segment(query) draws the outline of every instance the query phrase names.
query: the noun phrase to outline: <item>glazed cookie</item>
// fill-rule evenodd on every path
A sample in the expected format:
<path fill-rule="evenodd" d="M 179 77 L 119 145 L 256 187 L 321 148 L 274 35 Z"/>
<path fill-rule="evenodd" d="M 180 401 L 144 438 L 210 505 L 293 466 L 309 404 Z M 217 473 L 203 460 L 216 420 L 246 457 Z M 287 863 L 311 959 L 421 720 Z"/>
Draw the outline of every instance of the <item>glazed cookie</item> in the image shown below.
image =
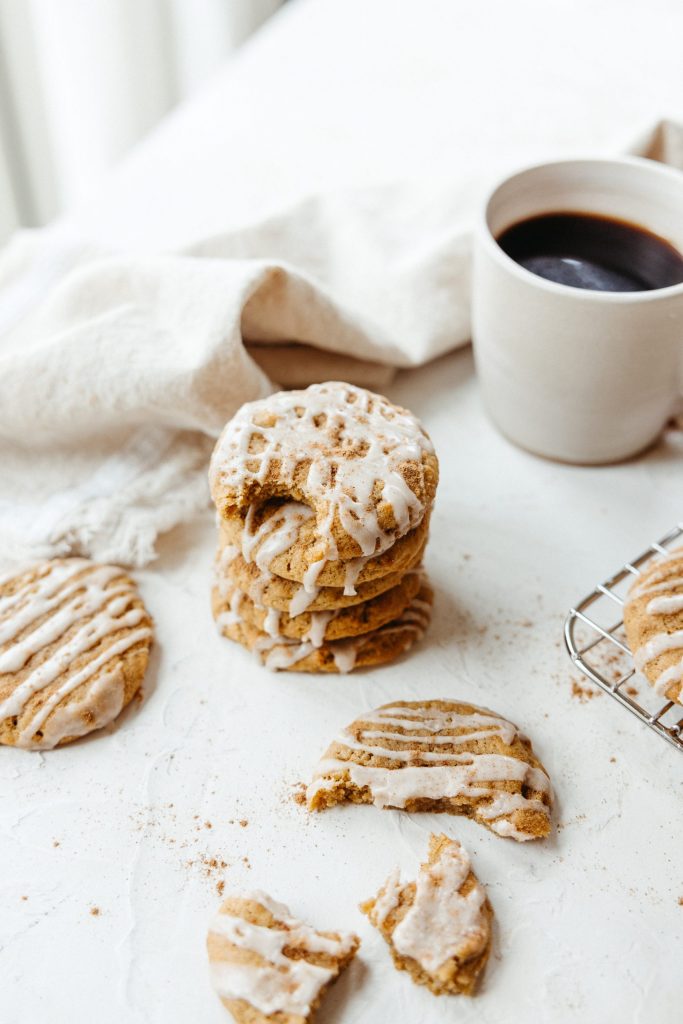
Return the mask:
<path fill-rule="evenodd" d="M 119 567 L 97 564 L 84 559 L 74 558 L 43 562 L 13 577 L 5 577 L 0 583 L 0 743 L 32 749 L 51 749 L 111 723 L 141 687 L 152 639 L 152 622 L 131 579 Z"/>
<path fill-rule="evenodd" d="M 636 667 L 649 681 L 656 692 L 670 700 L 683 704 L 683 548 L 679 548 L 652 562 L 632 586 L 624 606 L 624 625 Z"/>
<path fill-rule="evenodd" d="M 261 892 L 254 892 L 243 898 L 231 897 L 222 904 L 210 927 L 207 944 L 212 984 L 224 1005 L 239 1024 L 305 1024 L 310 1021 L 326 990 L 353 959 L 360 944 L 356 935 L 317 931 L 310 926 L 291 917 L 289 909 Z"/>
<path fill-rule="evenodd" d="M 378 807 L 469 815 L 497 834 L 522 841 L 545 837 L 549 833 L 552 796 L 550 781 L 540 761 L 534 755 L 530 742 L 514 725 L 491 711 L 460 702 L 439 700 L 390 703 L 359 717 L 333 741 L 319 764 L 307 793 L 309 810 L 322 810 L 340 802 L 373 803 Z"/>
<path fill-rule="evenodd" d="M 429 526 L 429 514 L 413 529 L 380 555 L 359 557 L 345 562 L 325 559 L 320 556 L 314 516 L 311 510 L 301 503 L 292 501 L 272 501 L 258 507 L 252 506 L 231 518 L 223 520 L 220 525 L 220 545 L 234 553 L 239 553 L 247 563 L 254 563 L 261 571 L 300 583 L 306 592 L 317 596 L 321 587 L 343 588 L 344 595 L 354 596 L 358 585 L 384 577 L 389 574 L 403 572 L 418 561 L 426 543 Z"/>
<path fill-rule="evenodd" d="M 414 982 L 426 986 L 436 995 L 473 994 L 490 953 L 493 912 L 484 890 L 471 869 L 469 856 L 459 843 L 443 835 L 430 835 L 428 861 L 420 866 L 416 882 L 402 883 L 398 867 L 390 876 L 375 898 L 364 903 L 360 907 L 388 943 L 397 970 L 407 970 Z"/>
<path fill-rule="evenodd" d="M 218 550 L 216 558 L 216 580 L 219 587 L 229 581 L 249 596 L 254 603 L 278 610 L 294 617 L 306 612 L 326 611 L 332 609 L 348 608 L 372 599 L 400 584 L 404 572 L 394 572 L 356 585 L 354 594 L 345 594 L 342 587 L 315 587 L 307 592 L 300 583 L 277 576 L 266 569 L 261 569 L 255 561 L 247 562 L 235 546 L 224 543 Z M 405 572 L 409 572 L 420 564 L 424 548 L 420 548 Z"/>
<path fill-rule="evenodd" d="M 394 661 L 422 637 L 429 623 L 433 594 L 428 584 L 423 582 L 417 594 L 399 617 L 374 630 L 355 637 L 323 642 L 317 647 L 309 640 L 294 640 L 281 636 L 271 636 L 246 622 L 237 614 L 229 610 L 219 615 L 216 621 L 221 633 L 259 655 L 263 664 L 269 669 L 303 672 L 347 673 L 358 668 L 370 668 Z"/>
<path fill-rule="evenodd" d="M 433 502 L 438 479 L 438 464 L 431 441 L 415 416 L 381 396 L 346 383 L 329 382 L 298 391 L 283 392 L 244 405 L 227 424 L 215 447 L 210 466 L 211 495 L 221 516 L 231 518 L 237 509 L 246 509 L 274 498 L 291 498 L 306 505 L 313 513 L 316 552 L 311 561 L 353 559 L 382 553 L 421 522 Z"/>
<path fill-rule="evenodd" d="M 296 616 L 257 604 L 230 581 L 219 582 L 212 592 L 212 606 L 214 617 L 218 622 L 227 613 L 237 621 L 241 621 L 274 638 L 284 637 L 310 643 L 317 649 L 325 642 L 366 634 L 399 617 L 416 596 L 422 584 L 423 576 L 421 570 L 417 569 L 405 574 L 395 587 L 363 603 L 340 609 L 330 609 L 323 611 L 304 612 Z"/>

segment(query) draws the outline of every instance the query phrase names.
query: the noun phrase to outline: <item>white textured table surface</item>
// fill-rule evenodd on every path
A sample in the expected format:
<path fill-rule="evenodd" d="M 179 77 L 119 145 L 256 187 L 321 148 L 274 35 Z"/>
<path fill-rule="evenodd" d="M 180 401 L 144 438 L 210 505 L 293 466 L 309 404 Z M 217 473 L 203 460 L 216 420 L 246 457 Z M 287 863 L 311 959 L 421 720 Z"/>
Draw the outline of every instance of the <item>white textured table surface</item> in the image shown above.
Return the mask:
<path fill-rule="evenodd" d="M 646 457 L 618 468 L 577 469 L 540 461 L 509 446 L 492 430 L 481 408 L 468 351 L 399 379 L 391 394 L 425 419 L 444 466 L 426 562 L 437 592 L 433 626 L 418 650 L 396 666 L 342 678 L 270 675 L 241 650 L 216 636 L 207 605 L 215 529 L 210 516 L 165 538 L 159 563 L 139 576 L 158 633 L 146 701 L 106 734 L 47 754 L 4 749 L 0 758 L 1 892 L 0 955 L 3 1024 L 98 1022 L 220 1023 L 227 1017 L 209 985 L 204 943 L 208 920 L 221 899 L 216 888 L 263 887 L 319 926 L 355 929 L 363 940 L 359 959 L 333 991 L 319 1015 L 320 1024 L 375 1024 L 380 1021 L 587 1022 L 673 1022 L 680 1019 L 680 952 L 683 935 L 683 880 L 680 869 L 681 757 L 602 694 L 584 702 L 572 695 L 572 672 L 560 640 L 565 609 L 597 580 L 680 517 L 680 436 L 671 435 Z M 359 712 L 391 699 L 454 696 L 488 705 L 524 726 L 552 775 L 558 796 L 557 830 L 550 841 L 520 845 L 497 837 L 467 819 L 341 807 L 313 818 L 290 798 L 334 733 Z M 497 914 L 494 953 L 478 999 L 437 999 L 394 970 L 383 942 L 355 907 L 375 890 L 396 862 L 413 871 L 434 828 L 465 842 Z"/>
<path fill-rule="evenodd" d="M 209 986 L 204 944 L 207 924 L 220 899 L 216 887 L 263 887 L 319 926 L 355 928 L 364 940 L 360 957 L 320 1010 L 319 1024 L 418 1022 L 670 1024 L 680 1019 L 683 878 L 681 874 L 681 757 L 605 696 L 581 700 L 572 694 L 572 673 L 561 643 L 563 615 L 571 602 L 681 517 L 681 440 L 672 435 L 639 461 L 608 469 L 576 469 L 542 462 L 511 447 L 492 430 L 481 409 L 468 351 L 398 380 L 390 394 L 422 415 L 442 458 L 442 476 L 426 563 L 438 592 L 432 629 L 419 649 L 397 666 L 340 679 L 268 674 L 215 633 L 208 606 L 215 528 L 210 516 L 163 539 L 160 559 L 140 580 L 158 629 L 146 700 L 107 734 L 46 755 L 0 749 L 0 1019 L 3 1024 L 69 1024 L 94 1019 L 100 1024 L 219 1024 L 228 1018 Z M 662 115 L 680 116 L 682 8 L 671 0 L 544 3 L 540 0 L 470 4 L 433 0 L 396 3 L 313 0 L 291 5 L 202 96 L 167 121 L 68 222 L 100 242 L 138 248 L 174 246 L 261 215 L 317 188 L 357 185 L 466 168 L 476 184 L 503 166 L 578 148 L 610 153 Z M 313 819 L 291 799 L 293 785 L 307 778 L 332 735 L 358 712 L 394 698 L 462 696 L 509 715 L 528 731 L 556 783 L 558 830 L 550 842 L 517 846 L 466 820 L 343 806 Z M 495 950 L 478 999 L 436 999 L 394 971 L 383 943 L 356 909 L 397 861 L 413 872 L 431 829 L 442 829 L 466 843 L 497 912 Z"/>

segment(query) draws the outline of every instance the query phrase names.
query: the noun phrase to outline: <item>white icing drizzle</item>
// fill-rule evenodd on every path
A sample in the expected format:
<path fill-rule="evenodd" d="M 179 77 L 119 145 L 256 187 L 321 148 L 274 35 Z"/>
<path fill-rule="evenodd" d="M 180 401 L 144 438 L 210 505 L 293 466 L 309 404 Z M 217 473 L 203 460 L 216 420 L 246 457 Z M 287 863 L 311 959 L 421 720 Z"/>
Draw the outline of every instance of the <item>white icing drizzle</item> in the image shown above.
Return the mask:
<path fill-rule="evenodd" d="M 370 556 L 362 556 L 351 560 L 346 563 L 345 568 L 344 585 L 343 592 L 345 596 L 355 596 L 357 592 L 356 585 L 359 577 Z"/>
<path fill-rule="evenodd" d="M 310 613 L 311 620 L 311 624 L 309 629 L 303 637 L 304 641 L 308 641 L 316 648 L 321 647 L 324 640 L 327 627 L 330 622 L 338 613 L 334 610 L 327 610 Z"/>
<path fill-rule="evenodd" d="M 400 893 L 403 886 L 401 879 L 399 867 L 396 867 L 389 876 L 374 902 L 372 909 L 372 919 L 377 926 L 381 926 L 384 922 L 391 911 L 398 905 Z"/>
<path fill-rule="evenodd" d="M 303 576 L 302 585 L 306 592 L 314 594 L 318 592 L 317 582 L 321 573 L 327 562 L 325 559 L 320 559 L 311 563 L 306 570 Z"/>
<path fill-rule="evenodd" d="M 105 671 L 90 684 L 82 697 L 64 706 L 57 706 L 42 730 L 42 739 L 29 737 L 32 749 L 52 749 L 62 740 L 68 737 L 75 738 L 106 726 L 115 720 L 122 710 L 125 696 L 125 688 L 120 666 Z"/>
<path fill-rule="evenodd" d="M 264 618 L 263 629 L 270 637 L 277 638 L 280 634 L 279 630 L 280 626 L 280 614 L 278 610 L 270 608 L 266 608 Z"/>
<path fill-rule="evenodd" d="M 312 510 L 302 503 L 291 501 L 285 503 L 261 523 L 259 527 L 254 530 L 254 521 L 256 509 L 254 505 L 249 507 L 241 533 L 241 553 L 246 562 L 254 561 L 261 570 L 269 570 L 273 559 L 288 550 L 297 540 L 301 526 L 314 516 Z"/>
<path fill-rule="evenodd" d="M 475 808 L 475 816 L 486 820 L 494 832 L 523 841 L 534 837 L 517 829 L 509 817 L 519 810 L 537 811 L 549 818 L 552 793 L 549 779 L 545 772 L 512 755 L 467 751 L 423 750 L 424 745 L 446 745 L 455 747 L 496 735 L 509 745 L 519 733 L 514 725 L 491 712 L 475 710 L 471 715 L 413 704 L 408 707 L 389 705 L 362 717 L 346 729 L 334 742 L 342 748 L 338 756 L 322 758 L 307 794 L 309 805 L 318 792 L 337 787 L 339 773 L 347 774 L 354 786 L 369 789 L 375 806 L 401 808 L 411 801 L 420 799 L 435 800 L 457 797 L 486 798 Z M 396 767 L 358 764 L 344 757 L 345 749 L 404 763 Z M 499 788 L 500 784 L 514 782 L 548 797 L 548 804 L 537 798 Z M 469 732 L 455 735 L 452 730 L 469 727 Z M 389 730 L 377 730 L 375 725 L 387 725 Z M 396 728 L 411 729 L 405 733 L 396 733 Z M 415 734 L 418 728 L 427 735 Z M 406 743 L 397 749 L 396 743 Z"/>
<path fill-rule="evenodd" d="M 662 614 L 683 609 L 683 594 L 674 594 L 675 590 L 683 585 L 683 576 L 666 578 L 666 573 L 672 564 L 679 563 L 683 570 L 683 549 L 678 548 L 672 551 L 652 563 L 649 570 L 633 584 L 626 599 L 627 604 L 645 595 L 660 593 L 672 595 L 670 601 L 664 598 L 655 598 L 648 603 L 645 611 L 649 614 Z"/>
<path fill-rule="evenodd" d="M 332 527 L 337 517 L 344 531 L 357 543 L 363 555 L 378 555 L 422 520 L 426 508 L 407 484 L 400 470 L 406 462 L 421 466 L 424 455 L 434 450 L 415 417 L 390 405 L 386 400 L 363 389 L 336 382 L 311 386 L 305 391 L 284 392 L 243 406 L 226 426 L 212 455 L 210 474 L 212 493 L 217 501 L 224 489 L 239 493 L 246 488 L 263 484 L 272 466 L 276 466 L 278 478 L 284 487 L 293 487 L 295 471 L 303 464 L 309 465 L 304 489 L 309 500 L 321 508 L 316 527 L 326 544 L 325 558 L 338 558 Z M 383 501 L 392 507 L 395 529 L 385 530 L 380 524 L 374 494 L 379 484 Z"/>
<path fill-rule="evenodd" d="M 483 888 L 476 878 L 467 895 L 460 892 L 470 873 L 470 860 L 465 850 L 455 841 L 450 841 L 440 851 L 434 863 L 421 865 L 416 881 L 414 899 L 408 910 L 393 930 L 391 941 L 399 954 L 413 959 L 430 975 L 435 976 L 448 960 L 469 960 L 483 951 L 489 939 L 489 925 L 483 910 L 486 898 Z M 385 917 L 397 903 L 400 890 L 399 875 L 395 873 L 388 881 L 380 911 Z M 373 917 L 377 917 L 377 902 L 373 910 Z"/>
<path fill-rule="evenodd" d="M 295 617 L 300 614 L 303 614 L 318 597 L 321 588 L 315 586 L 307 590 L 302 586 L 295 585 L 296 589 L 289 603 L 288 612 L 291 617 Z"/>
<path fill-rule="evenodd" d="M 650 600 L 646 607 L 646 612 L 651 615 L 659 615 L 675 613 L 679 611 L 683 611 L 683 594 L 676 594 L 678 595 L 664 596 Z M 678 585 L 683 585 L 683 579 L 677 581 Z"/>
<path fill-rule="evenodd" d="M 634 662 L 638 670 L 643 672 L 648 663 L 667 651 L 683 649 L 683 629 L 670 633 L 661 632 L 652 637 L 633 653 Z M 668 668 L 659 675 L 654 685 L 654 691 L 663 696 L 671 684 L 683 680 L 683 659 Z"/>
<path fill-rule="evenodd" d="M 231 565 L 240 553 L 240 550 L 238 546 L 233 544 L 225 544 L 221 549 L 218 561 L 219 568 L 224 571 Z"/>
<path fill-rule="evenodd" d="M 284 953 L 285 948 L 296 948 L 310 954 L 325 953 L 340 961 L 354 949 L 356 940 L 351 935 L 340 935 L 337 939 L 322 935 L 309 926 L 291 917 L 288 908 L 271 900 L 263 892 L 255 892 L 245 897 L 264 906 L 283 927 L 273 928 L 252 924 L 221 909 L 210 926 L 210 933 L 224 939 L 239 949 L 255 952 L 262 959 L 258 963 L 234 962 L 229 954 L 212 958 L 211 965 L 212 984 L 221 998 L 229 1000 L 244 1000 L 265 1016 L 281 1013 L 307 1017 L 321 990 L 338 974 L 338 969 L 315 965 L 304 958 L 292 959 Z"/>
<path fill-rule="evenodd" d="M 105 672 L 101 679 L 95 679 L 82 698 L 65 708 L 59 706 L 74 690 L 89 680 L 115 657 L 124 653 L 138 642 L 152 638 L 151 629 L 146 625 L 134 630 L 147 615 L 142 608 L 130 608 L 131 600 L 138 594 L 119 567 L 95 565 L 83 559 L 71 559 L 50 564 L 38 578 L 27 578 L 14 594 L 0 598 L 0 644 L 10 644 L 0 655 L 0 674 L 12 676 L 23 670 L 35 655 L 64 638 L 74 625 L 80 626 L 0 701 L 0 719 L 22 715 L 33 696 L 62 679 L 20 730 L 17 739 L 18 746 L 47 749 L 66 736 L 76 736 L 108 723 L 120 710 L 123 698 L 122 685 L 112 683 L 112 688 L 121 696 L 104 699 L 103 692 L 116 675 L 115 669 Z M 122 629 L 132 630 L 76 671 L 72 671 L 76 659 L 90 651 L 102 640 Z M 90 701 L 97 703 L 86 729 L 83 712 L 90 709 Z M 42 737 L 34 736 L 47 723 Z M 120 582 L 109 587 L 120 576 Z M 49 718 L 55 711 L 55 721 Z"/>

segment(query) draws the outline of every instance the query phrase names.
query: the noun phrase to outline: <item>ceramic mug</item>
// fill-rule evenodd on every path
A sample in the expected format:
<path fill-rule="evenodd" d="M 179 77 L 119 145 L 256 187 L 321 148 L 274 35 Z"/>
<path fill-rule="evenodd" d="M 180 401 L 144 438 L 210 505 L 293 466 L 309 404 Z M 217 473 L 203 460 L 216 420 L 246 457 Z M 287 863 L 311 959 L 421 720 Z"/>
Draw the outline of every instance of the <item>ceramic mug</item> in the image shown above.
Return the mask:
<path fill-rule="evenodd" d="M 625 220 L 650 230 L 683 251 L 683 172 L 640 158 L 559 161 L 533 167 L 505 179 L 490 195 L 475 235 L 472 323 L 475 358 L 485 404 L 501 432 L 523 448 L 552 459 L 593 465 L 625 459 L 652 444 L 680 405 L 683 377 L 683 284 L 648 291 L 616 292 L 585 290 L 551 282 L 528 271 L 506 255 L 495 239 L 508 227 L 531 216 L 552 212 L 594 213 Z"/>

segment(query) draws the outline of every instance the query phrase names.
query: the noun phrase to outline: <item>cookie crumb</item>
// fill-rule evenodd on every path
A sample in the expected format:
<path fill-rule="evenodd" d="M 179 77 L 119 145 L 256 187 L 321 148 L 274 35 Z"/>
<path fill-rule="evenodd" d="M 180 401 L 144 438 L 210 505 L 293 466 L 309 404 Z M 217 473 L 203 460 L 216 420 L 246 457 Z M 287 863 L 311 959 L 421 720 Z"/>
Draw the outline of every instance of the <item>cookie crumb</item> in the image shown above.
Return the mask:
<path fill-rule="evenodd" d="M 238 823 L 243 828 L 247 827 L 249 823 L 250 822 L 246 819 L 240 819 Z"/>
<path fill-rule="evenodd" d="M 683 906 L 683 896 L 680 896 L 678 899 L 678 904 L 681 906 Z M 23 897 L 24 899 L 27 897 Z"/>
<path fill-rule="evenodd" d="M 224 892 L 225 884 L 224 880 L 219 880 L 216 884 L 216 889 L 218 896 L 222 896 Z"/>
<path fill-rule="evenodd" d="M 23 895 L 20 897 L 22 901 L 26 901 L 28 900 L 28 896 L 24 895 Z"/>
<path fill-rule="evenodd" d="M 207 829 L 211 829 L 212 827 L 212 823 L 208 820 L 204 822 L 204 827 Z"/>
<path fill-rule="evenodd" d="M 295 784 L 292 796 L 293 801 L 300 805 L 305 805 L 306 801 L 306 784 L 301 782 L 296 784 Z"/>
<path fill-rule="evenodd" d="M 613 756 L 609 759 L 611 763 L 616 763 L 617 760 L 616 757 Z"/>
<path fill-rule="evenodd" d="M 100 916 L 101 911 L 99 907 L 97 906 L 92 906 L 89 912 L 91 916 Z"/>
<path fill-rule="evenodd" d="M 56 848 L 60 846 L 60 841 L 56 840 L 53 840 L 52 846 Z"/>

